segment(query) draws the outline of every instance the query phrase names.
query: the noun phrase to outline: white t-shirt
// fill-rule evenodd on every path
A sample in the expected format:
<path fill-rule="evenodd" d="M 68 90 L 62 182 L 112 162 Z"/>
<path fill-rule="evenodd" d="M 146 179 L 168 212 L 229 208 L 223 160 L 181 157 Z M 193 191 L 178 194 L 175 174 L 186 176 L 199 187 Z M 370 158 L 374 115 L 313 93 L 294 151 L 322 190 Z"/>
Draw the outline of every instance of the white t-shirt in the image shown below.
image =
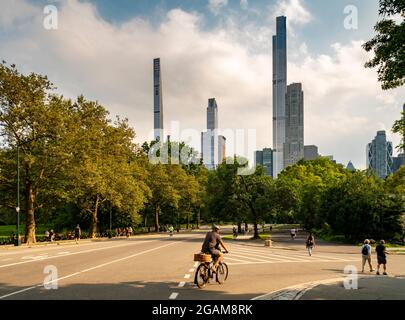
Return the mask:
<path fill-rule="evenodd" d="M 296 230 L 295 229 L 291 229 L 290 233 L 291 231 L 291 234 L 295 234 L 296 232 Z"/>

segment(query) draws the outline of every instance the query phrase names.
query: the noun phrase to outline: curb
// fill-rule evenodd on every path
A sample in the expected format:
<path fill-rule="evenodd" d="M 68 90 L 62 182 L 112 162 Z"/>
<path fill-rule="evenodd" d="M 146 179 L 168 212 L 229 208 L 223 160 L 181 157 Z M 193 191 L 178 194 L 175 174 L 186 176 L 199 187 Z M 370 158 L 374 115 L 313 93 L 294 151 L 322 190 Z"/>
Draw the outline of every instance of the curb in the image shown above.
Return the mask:
<path fill-rule="evenodd" d="M 317 281 L 308 282 L 298 285 L 288 287 L 265 294 L 251 299 L 252 300 L 300 300 L 303 295 L 308 291 L 320 285 L 336 284 L 344 281 L 347 277 L 338 277 L 340 278 L 335 278 Z M 367 276 L 359 276 L 358 279 L 366 279 L 372 277 L 376 277 L 378 276 L 369 275 Z"/>

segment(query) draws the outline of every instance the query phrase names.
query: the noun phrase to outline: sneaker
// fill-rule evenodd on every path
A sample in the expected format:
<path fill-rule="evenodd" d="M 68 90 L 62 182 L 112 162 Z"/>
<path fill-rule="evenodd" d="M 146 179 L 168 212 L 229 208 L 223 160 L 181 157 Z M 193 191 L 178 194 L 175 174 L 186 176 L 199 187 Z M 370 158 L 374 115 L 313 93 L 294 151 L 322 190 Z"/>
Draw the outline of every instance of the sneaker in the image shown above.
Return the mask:
<path fill-rule="evenodd" d="M 371 269 L 370 272 L 374 272 L 374 269 Z"/>
<path fill-rule="evenodd" d="M 384 271 L 383 275 L 387 275 L 386 271 L 385 273 Z"/>
<path fill-rule="evenodd" d="M 377 271 L 376 274 L 379 275 L 380 275 L 379 271 Z"/>

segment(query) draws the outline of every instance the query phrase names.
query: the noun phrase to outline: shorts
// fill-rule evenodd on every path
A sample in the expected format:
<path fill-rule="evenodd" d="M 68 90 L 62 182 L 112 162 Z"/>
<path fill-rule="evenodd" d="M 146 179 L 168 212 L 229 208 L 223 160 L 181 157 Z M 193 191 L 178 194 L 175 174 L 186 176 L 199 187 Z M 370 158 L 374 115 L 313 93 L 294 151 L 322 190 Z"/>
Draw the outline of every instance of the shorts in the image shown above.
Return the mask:
<path fill-rule="evenodd" d="M 210 249 L 210 254 L 213 256 L 217 257 L 222 255 L 222 252 L 220 250 L 216 249 Z"/>
<path fill-rule="evenodd" d="M 378 264 L 383 264 L 384 266 L 387 262 L 386 261 L 386 257 L 381 256 L 377 256 L 377 260 Z"/>

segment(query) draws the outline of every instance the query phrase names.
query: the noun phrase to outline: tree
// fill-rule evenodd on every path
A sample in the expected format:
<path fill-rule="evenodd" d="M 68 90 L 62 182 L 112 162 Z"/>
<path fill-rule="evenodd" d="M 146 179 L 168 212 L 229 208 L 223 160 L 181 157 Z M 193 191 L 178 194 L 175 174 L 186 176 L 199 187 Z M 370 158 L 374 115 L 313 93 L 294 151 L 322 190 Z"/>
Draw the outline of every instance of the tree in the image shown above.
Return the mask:
<path fill-rule="evenodd" d="M 376 24 L 374 28 L 377 34 L 374 38 L 364 44 L 363 48 L 368 52 L 373 50 L 375 56 L 365 64 L 365 67 L 370 68 L 378 67 L 378 79 L 382 84 L 383 90 L 392 89 L 401 86 L 405 83 L 405 10 L 405 2 L 402 0 L 379 0 L 379 14 L 383 19 Z M 398 14 L 403 19 L 397 24 L 391 17 Z"/>
<path fill-rule="evenodd" d="M 405 112 L 402 112 L 402 116 L 400 120 L 395 121 L 395 122 L 392 129 L 393 133 L 395 133 L 399 134 L 403 138 L 400 144 L 400 145 L 397 146 L 398 150 L 402 150 L 405 153 Z"/>
<path fill-rule="evenodd" d="M 69 101 L 52 93 L 53 86 L 46 76 L 36 74 L 24 75 L 19 73 L 14 65 L 7 66 L 4 61 L 0 65 L 0 133 L 5 147 L 11 158 L 16 159 L 16 151 L 18 145 L 21 156 L 21 167 L 22 189 L 24 194 L 25 204 L 25 241 L 31 243 L 36 241 L 35 232 L 36 225 L 35 220 L 35 210 L 43 206 L 50 197 L 66 198 L 64 185 L 66 181 L 66 174 L 65 165 L 71 157 L 70 150 L 72 146 L 67 143 L 74 124 L 71 120 Z M 14 169 L 10 174 L 17 175 Z M 8 182 L 12 181 L 8 176 Z"/>

